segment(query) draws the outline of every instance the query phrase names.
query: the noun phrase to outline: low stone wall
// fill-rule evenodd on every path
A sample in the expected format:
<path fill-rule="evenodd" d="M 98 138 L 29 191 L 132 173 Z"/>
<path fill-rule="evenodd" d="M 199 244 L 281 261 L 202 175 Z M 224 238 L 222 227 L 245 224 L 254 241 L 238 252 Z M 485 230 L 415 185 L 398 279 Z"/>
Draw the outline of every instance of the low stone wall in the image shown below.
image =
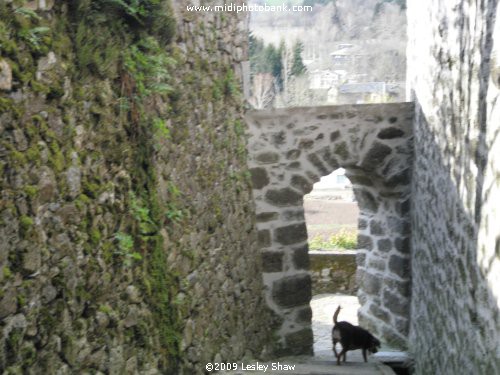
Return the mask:
<path fill-rule="evenodd" d="M 341 251 L 326 251 L 309 251 L 310 265 L 310 272 L 312 280 L 312 295 L 327 293 L 340 293 L 354 295 L 357 293 L 358 287 L 356 281 L 356 252 L 347 250 Z"/>

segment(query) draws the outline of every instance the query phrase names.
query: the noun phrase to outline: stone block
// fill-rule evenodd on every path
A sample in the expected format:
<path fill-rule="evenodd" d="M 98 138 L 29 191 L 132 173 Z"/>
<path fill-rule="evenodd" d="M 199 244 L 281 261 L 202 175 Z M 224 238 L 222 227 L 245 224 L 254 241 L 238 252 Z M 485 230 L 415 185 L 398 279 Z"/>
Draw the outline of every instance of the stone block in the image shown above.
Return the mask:
<path fill-rule="evenodd" d="M 304 221 L 304 211 L 302 210 L 293 210 L 295 211 L 289 210 L 291 211 L 287 211 L 283 212 L 283 214 L 284 220 L 289 221 Z"/>
<path fill-rule="evenodd" d="M 375 258 L 371 257 L 368 262 L 367 267 L 367 268 L 379 271 L 385 271 L 386 267 L 386 262 L 383 260 L 379 258 Z"/>
<path fill-rule="evenodd" d="M 355 185 L 359 185 L 366 186 L 370 187 L 373 186 L 373 179 L 368 176 L 360 175 L 349 175 L 348 177 L 352 184 Z"/>
<path fill-rule="evenodd" d="M 283 252 L 271 251 L 263 251 L 262 256 L 263 272 L 281 272 L 283 269 Z"/>
<path fill-rule="evenodd" d="M 391 347 L 403 350 L 407 348 L 407 342 L 403 335 L 400 334 L 395 330 L 387 326 L 384 326 L 382 330 L 382 334 L 384 338 L 384 339 Z"/>
<path fill-rule="evenodd" d="M 404 317 L 409 317 L 410 301 L 406 298 L 402 298 L 388 290 L 383 291 L 383 302 L 385 307 L 391 311 L 391 312 Z"/>
<path fill-rule="evenodd" d="M 411 204 L 410 199 L 404 200 L 406 201 L 396 203 L 396 212 L 400 215 L 405 215 L 410 212 L 411 206 Z"/>
<path fill-rule="evenodd" d="M 340 143 L 336 144 L 333 151 L 335 155 L 339 156 L 339 158 L 343 160 L 346 160 L 350 157 L 348 147 L 345 141 Z"/>
<path fill-rule="evenodd" d="M 266 247 L 270 246 L 271 242 L 271 238 L 270 231 L 268 230 L 262 230 L 258 231 L 258 243 L 260 247 Z"/>
<path fill-rule="evenodd" d="M 395 248 L 400 252 L 404 254 L 409 254 L 410 252 L 410 238 L 408 237 L 398 237 L 397 239 L 396 237 L 394 244 L 395 244 Z"/>
<path fill-rule="evenodd" d="M 329 147 L 325 147 L 319 151 L 318 152 L 317 154 L 328 164 L 331 170 L 336 170 L 339 166 L 339 164 L 337 160 L 333 155 L 331 151 L 331 147 L 327 146 Z"/>
<path fill-rule="evenodd" d="M 380 139 L 389 139 L 400 138 L 404 136 L 405 132 L 401 129 L 393 127 L 389 127 L 391 128 L 386 128 L 381 130 L 376 136 Z"/>
<path fill-rule="evenodd" d="M 289 245 L 302 242 L 307 240 L 307 231 L 305 223 L 301 223 L 297 224 L 294 224 L 278 228 L 274 230 L 275 240 L 279 243 L 283 245 Z"/>
<path fill-rule="evenodd" d="M 390 257 L 389 264 L 389 270 L 397 275 L 402 278 L 410 278 L 409 259 L 401 257 L 397 255 L 393 255 Z"/>
<path fill-rule="evenodd" d="M 295 321 L 298 323 L 306 323 L 311 322 L 312 316 L 312 310 L 310 306 L 305 306 L 307 307 L 302 308 L 297 312 Z"/>
<path fill-rule="evenodd" d="M 377 249 L 382 252 L 388 252 L 392 250 L 392 241 L 388 238 L 383 238 L 385 239 L 378 240 L 377 243 Z"/>
<path fill-rule="evenodd" d="M 379 142 L 374 142 L 370 149 L 365 156 L 361 164 L 364 169 L 370 170 L 374 170 L 378 167 L 382 165 L 387 156 L 392 153 L 391 147 Z"/>
<path fill-rule="evenodd" d="M 385 233 L 382 222 L 375 220 L 371 220 L 370 223 L 370 234 L 373 235 L 384 235 Z"/>
<path fill-rule="evenodd" d="M 299 158 L 301 154 L 301 150 L 297 149 L 293 149 L 289 151 L 288 151 L 286 155 L 286 158 L 291 161 L 291 160 L 295 160 Z"/>
<path fill-rule="evenodd" d="M 13 90 L 12 89 L 12 70 L 9 64 L 6 60 L 0 60 L 0 90 L 7 91 Z"/>
<path fill-rule="evenodd" d="M 330 140 L 332 143 L 336 141 L 336 140 L 340 138 L 340 131 L 337 130 L 335 131 L 330 134 Z"/>
<path fill-rule="evenodd" d="M 388 288 L 396 292 L 403 297 L 408 298 L 410 297 L 410 282 L 408 281 L 402 281 L 391 279 L 385 279 L 384 282 L 387 287 Z"/>
<path fill-rule="evenodd" d="M 300 354 L 312 355 L 313 351 L 312 347 L 314 342 L 312 330 L 311 328 L 305 328 L 296 332 L 290 333 L 285 336 L 286 349 L 289 355 L 302 355 Z"/>
<path fill-rule="evenodd" d="M 410 182 L 411 174 L 411 170 L 407 168 L 400 172 L 392 176 L 387 180 L 386 185 L 386 186 L 390 186 L 393 187 L 399 185 L 408 185 Z"/>
<path fill-rule="evenodd" d="M 0 319 L 2 319 L 6 317 L 11 314 L 15 313 L 17 309 L 17 296 L 15 288 L 11 288 L 4 292 L 3 296 L 0 300 Z"/>
<path fill-rule="evenodd" d="M 272 289 L 272 299 L 280 306 L 286 308 L 305 305 L 309 303 L 312 295 L 311 290 L 311 279 L 309 274 L 299 274 L 292 276 L 288 276 L 273 282 Z"/>
<path fill-rule="evenodd" d="M 310 139 L 301 139 L 299 142 L 299 148 L 307 150 L 312 148 L 314 144 L 314 140 Z"/>
<path fill-rule="evenodd" d="M 374 295 L 378 295 L 379 294 L 381 290 L 382 282 L 381 277 L 368 273 L 365 272 L 363 276 L 362 277 L 363 279 L 361 284 L 363 287 L 363 291 L 366 293 Z"/>
<path fill-rule="evenodd" d="M 359 219 L 358 222 L 358 229 L 362 230 L 367 228 L 368 226 L 368 221 L 365 219 Z"/>
<path fill-rule="evenodd" d="M 259 153 L 255 158 L 255 159 L 258 163 L 265 164 L 271 164 L 276 163 L 279 161 L 279 157 L 280 157 L 278 153 L 270 152 Z"/>
<path fill-rule="evenodd" d="M 262 223 L 271 221 L 275 220 L 279 218 L 279 214 L 275 212 L 264 212 L 257 215 L 256 214 L 256 218 L 257 222 Z"/>
<path fill-rule="evenodd" d="M 310 262 L 308 250 L 308 246 L 306 244 L 306 246 L 298 248 L 293 251 L 293 256 L 292 256 L 295 269 L 300 270 L 308 270 L 309 268 Z"/>
<path fill-rule="evenodd" d="M 359 265 L 364 266 L 366 259 L 366 253 L 364 252 L 357 252 L 356 257 L 356 261 L 357 265 Z"/>
<path fill-rule="evenodd" d="M 300 175 L 293 175 L 291 179 L 291 185 L 296 188 L 300 190 L 305 194 L 309 193 L 312 189 L 312 184 L 304 177 Z"/>
<path fill-rule="evenodd" d="M 40 248 L 36 246 L 30 246 L 23 255 L 23 268 L 26 272 L 31 273 L 33 273 L 39 270 L 42 261 Z"/>
<path fill-rule="evenodd" d="M 312 154 L 308 156 L 308 159 L 315 168 L 319 171 L 321 175 L 327 175 L 331 173 L 330 169 L 325 166 L 319 157 L 316 154 Z"/>
<path fill-rule="evenodd" d="M 279 207 L 286 206 L 290 206 L 299 205 L 302 201 L 303 195 L 289 188 L 282 188 L 284 189 L 272 190 L 267 191 L 265 197 L 267 202 Z"/>
<path fill-rule="evenodd" d="M 253 168 L 251 169 L 250 169 L 252 185 L 254 189 L 261 189 L 269 184 L 269 178 L 267 172 L 264 168 Z"/>
<path fill-rule="evenodd" d="M 371 237 L 369 236 L 359 234 L 357 238 L 357 249 L 361 249 L 372 250 L 373 248 L 373 241 Z"/>
<path fill-rule="evenodd" d="M 363 189 L 355 189 L 354 192 L 359 205 L 360 211 L 364 211 L 377 212 L 379 205 L 378 201 L 377 200 L 373 194 Z"/>
<path fill-rule="evenodd" d="M 293 162 L 287 165 L 286 169 L 291 170 L 295 170 L 300 169 L 301 165 L 300 162 L 296 161 L 294 162 Z"/>
<path fill-rule="evenodd" d="M 281 145 L 285 144 L 286 140 L 286 133 L 283 131 L 279 131 L 281 132 L 273 133 L 271 135 L 272 143 L 275 147 L 279 148 Z"/>
<path fill-rule="evenodd" d="M 369 310 L 372 315 L 381 320 L 387 323 L 390 323 L 391 316 L 390 313 L 381 308 L 377 305 L 375 304 L 371 304 Z"/>

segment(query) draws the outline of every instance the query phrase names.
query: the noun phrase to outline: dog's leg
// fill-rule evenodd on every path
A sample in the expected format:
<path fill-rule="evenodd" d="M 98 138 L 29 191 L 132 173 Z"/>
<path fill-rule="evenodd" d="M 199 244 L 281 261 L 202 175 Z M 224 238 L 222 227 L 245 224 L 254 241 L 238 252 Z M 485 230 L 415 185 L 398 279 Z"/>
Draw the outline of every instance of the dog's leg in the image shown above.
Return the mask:
<path fill-rule="evenodd" d="M 367 362 L 367 356 L 366 349 L 363 348 L 362 350 L 364 361 L 365 362 Z"/>
<path fill-rule="evenodd" d="M 333 351 L 335 355 L 336 358 L 338 358 L 338 354 L 336 350 L 336 345 L 338 341 L 337 342 L 334 338 L 333 343 Z"/>
<path fill-rule="evenodd" d="M 344 348 L 342 348 L 342 350 L 337 358 L 337 365 L 341 365 L 341 359 L 343 355 L 344 357 L 344 363 L 345 361 L 345 352 L 346 352 Z"/>
<path fill-rule="evenodd" d="M 346 355 L 347 351 L 345 351 L 343 357 L 343 362 L 346 362 Z"/>

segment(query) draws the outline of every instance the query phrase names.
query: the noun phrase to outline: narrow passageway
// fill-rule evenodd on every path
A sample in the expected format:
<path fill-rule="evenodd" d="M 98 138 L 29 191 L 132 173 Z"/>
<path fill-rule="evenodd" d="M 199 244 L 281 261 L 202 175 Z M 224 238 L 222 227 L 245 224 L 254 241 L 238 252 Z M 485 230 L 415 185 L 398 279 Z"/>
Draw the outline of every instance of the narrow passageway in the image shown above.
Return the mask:
<path fill-rule="evenodd" d="M 311 257 L 313 284 L 313 297 L 311 302 L 314 343 L 313 349 L 315 357 L 334 358 L 331 335 L 333 324 L 333 313 L 338 306 L 343 307 L 338 318 L 358 326 L 358 319 L 357 312 L 360 306 L 356 293 L 357 287 L 355 280 L 355 251 L 359 210 L 350 182 L 345 175 L 345 170 L 341 168 L 326 176 L 313 186 L 312 192 L 304 197 L 304 208 L 307 228 L 310 253 L 314 251 L 316 256 L 323 253 L 331 256 L 332 261 L 317 260 Z M 361 351 L 357 350 L 348 353 L 348 361 L 363 362 Z M 351 264 L 336 260 L 349 253 L 352 257 Z"/>

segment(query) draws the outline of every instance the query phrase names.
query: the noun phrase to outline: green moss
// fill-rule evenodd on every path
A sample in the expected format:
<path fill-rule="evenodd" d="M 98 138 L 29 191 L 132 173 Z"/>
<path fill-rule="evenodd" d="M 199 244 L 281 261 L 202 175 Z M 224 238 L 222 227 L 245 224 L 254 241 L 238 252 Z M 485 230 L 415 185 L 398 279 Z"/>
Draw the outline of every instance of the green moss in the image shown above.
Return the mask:
<path fill-rule="evenodd" d="M 59 173 L 63 171 L 65 167 L 65 159 L 63 154 L 60 149 L 59 145 L 56 141 L 52 141 L 49 146 L 51 153 L 49 160 L 50 165 L 54 168 L 55 171 Z"/>
<path fill-rule="evenodd" d="M 113 309 L 108 305 L 100 305 L 98 309 L 99 311 L 104 313 L 107 314 L 111 314 L 113 311 Z"/>
<path fill-rule="evenodd" d="M 22 347 L 21 351 L 22 365 L 24 369 L 26 369 L 30 367 L 34 364 L 36 360 L 37 354 L 36 348 L 31 343 L 27 343 L 26 345 Z"/>
<path fill-rule="evenodd" d="M 14 106 L 14 103 L 12 99 L 0 96 L 0 113 L 8 112 L 12 110 Z"/>
<path fill-rule="evenodd" d="M 96 228 L 93 228 L 90 233 L 90 238 L 91 242 L 95 245 L 99 243 L 101 239 L 101 235 L 100 231 Z"/>
<path fill-rule="evenodd" d="M 20 218 L 20 225 L 23 230 L 27 230 L 31 228 L 34 224 L 34 222 L 32 218 L 28 216 L 24 215 L 23 214 Z"/>
<path fill-rule="evenodd" d="M 39 82 L 33 79 L 30 81 L 30 85 L 34 92 L 43 94 L 45 95 L 49 93 L 50 92 L 50 88 L 46 85 Z"/>
<path fill-rule="evenodd" d="M 12 159 L 14 162 L 15 163 L 22 166 L 26 165 L 27 162 L 25 154 L 20 152 L 16 150 L 12 150 L 10 155 Z"/>
<path fill-rule="evenodd" d="M 9 350 L 12 352 L 17 352 L 22 341 L 23 337 L 22 329 L 18 328 L 13 328 L 6 340 L 7 348 Z"/>
<path fill-rule="evenodd" d="M 9 279 L 13 277 L 12 272 L 8 266 L 4 266 L 3 269 L 3 274 L 5 279 Z"/>
<path fill-rule="evenodd" d="M 26 304 L 26 296 L 22 294 L 19 294 L 17 297 L 17 299 L 18 307 L 21 308 L 25 306 Z"/>
<path fill-rule="evenodd" d="M 40 151 L 37 145 L 35 145 L 26 150 L 25 155 L 28 160 L 36 165 L 40 165 L 41 164 L 40 157 Z"/>
<path fill-rule="evenodd" d="M 113 259 L 114 251 L 114 246 L 112 242 L 111 241 L 107 241 L 102 245 L 101 250 L 102 248 L 102 255 L 103 259 L 107 264 L 111 264 Z"/>
<path fill-rule="evenodd" d="M 97 197 L 100 190 L 100 186 L 99 184 L 87 181 L 84 181 L 82 185 L 83 190 L 84 192 L 88 197 L 95 198 Z"/>
<path fill-rule="evenodd" d="M 38 187 L 34 185 L 26 185 L 23 189 L 25 193 L 28 197 L 32 198 L 36 196 L 38 192 Z"/>

